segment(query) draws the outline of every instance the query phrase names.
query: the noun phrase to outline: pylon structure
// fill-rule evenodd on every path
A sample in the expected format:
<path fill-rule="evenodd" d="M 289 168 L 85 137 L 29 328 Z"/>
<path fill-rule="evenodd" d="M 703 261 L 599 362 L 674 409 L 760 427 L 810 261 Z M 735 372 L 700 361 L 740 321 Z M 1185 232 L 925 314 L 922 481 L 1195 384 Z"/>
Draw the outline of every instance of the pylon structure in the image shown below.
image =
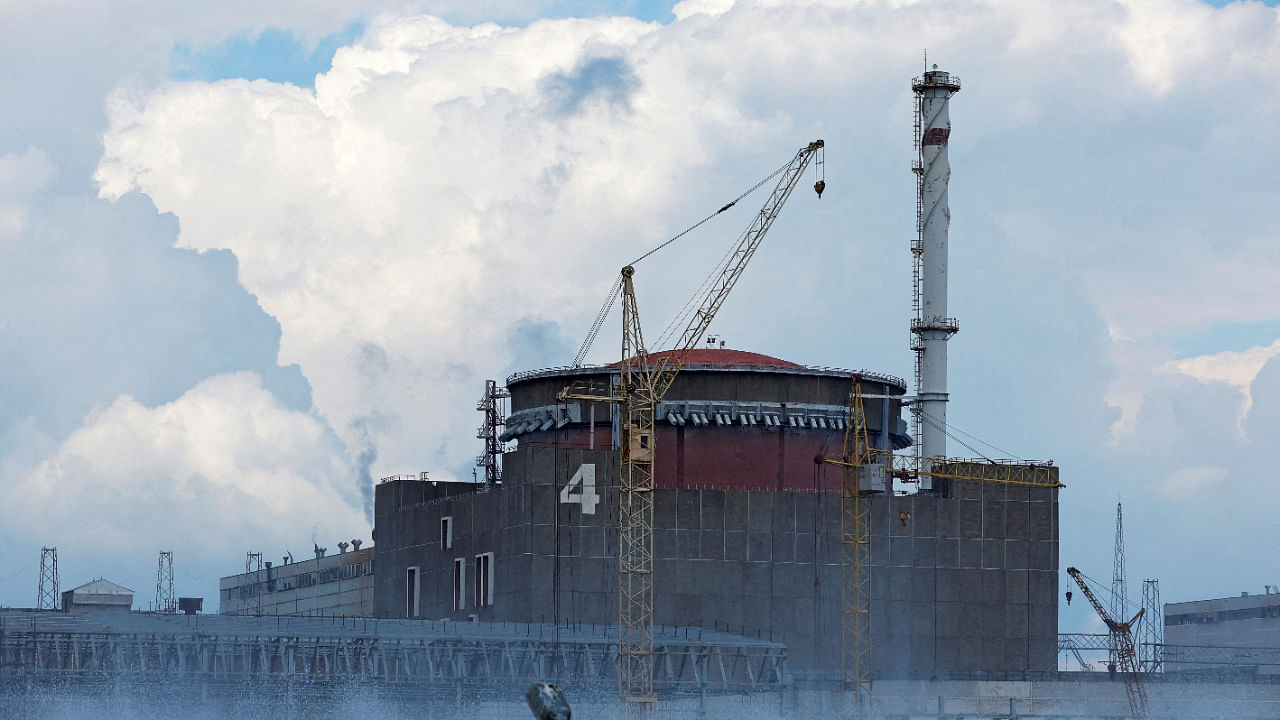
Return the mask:
<path fill-rule="evenodd" d="M 1127 584 L 1125 566 L 1122 504 L 1118 502 L 1116 512 L 1115 541 L 1113 564 L 1112 589 L 1112 604 L 1111 611 L 1112 617 L 1121 620 L 1128 616 L 1128 607 Z M 1113 641 L 1109 649 L 1109 664 L 1113 667 L 1117 665 L 1119 648 Z"/>
<path fill-rule="evenodd" d="M 60 597 L 59 576 L 56 547 L 41 547 L 41 562 L 38 592 L 37 609 L 57 610 L 60 606 Z"/>
<path fill-rule="evenodd" d="M 1140 669 L 1144 672 L 1157 672 L 1162 670 L 1163 628 L 1163 609 L 1160 594 L 1158 579 L 1143 579 L 1142 604 L 1144 611 L 1140 628 L 1138 649 Z"/>
<path fill-rule="evenodd" d="M 160 551 L 159 556 L 156 588 L 155 611 L 161 613 L 171 613 L 176 612 L 176 600 L 174 596 L 174 584 L 173 551 Z"/>

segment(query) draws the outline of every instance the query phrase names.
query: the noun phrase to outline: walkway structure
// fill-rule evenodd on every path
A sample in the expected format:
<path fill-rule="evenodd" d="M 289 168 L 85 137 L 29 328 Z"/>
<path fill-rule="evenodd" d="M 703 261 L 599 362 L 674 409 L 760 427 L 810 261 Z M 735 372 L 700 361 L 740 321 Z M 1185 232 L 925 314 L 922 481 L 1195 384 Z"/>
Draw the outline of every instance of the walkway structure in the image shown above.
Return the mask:
<path fill-rule="evenodd" d="M 554 678 L 584 686 L 611 688 L 617 684 L 617 628 L 498 623 L 420 622 L 370 619 L 131 615 L 125 621 L 112 617 L 110 627 L 87 616 L 47 613 L 0 613 L 0 685 L 21 677 L 28 681 L 52 678 L 164 679 L 173 682 L 213 680 L 361 681 L 395 685 L 522 684 Z M 660 692 L 780 690 L 787 676 L 784 644 L 688 628 L 657 628 L 655 634 L 655 683 Z"/>

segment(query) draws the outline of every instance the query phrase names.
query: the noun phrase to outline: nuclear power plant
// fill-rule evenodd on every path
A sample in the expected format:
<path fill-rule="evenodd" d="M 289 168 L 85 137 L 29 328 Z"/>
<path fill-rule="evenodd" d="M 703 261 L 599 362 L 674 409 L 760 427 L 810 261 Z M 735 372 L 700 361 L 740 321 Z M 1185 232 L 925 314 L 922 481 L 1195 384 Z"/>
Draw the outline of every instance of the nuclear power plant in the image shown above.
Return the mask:
<path fill-rule="evenodd" d="M 825 191 L 823 139 L 810 142 L 756 187 L 773 187 L 758 213 L 680 319 L 670 347 L 646 348 L 634 287 L 644 279 L 643 257 L 623 267 L 573 363 L 562 367 L 525 369 L 483 389 L 477 482 L 432 481 L 427 473 L 386 477 L 375 488 L 373 546 L 328 555 L 317 543 L 314 559 L 269 561 L 251 551 L 244 571 L 221 579 L 218 615 L 182 614 L 158 599 L 156 614 L 0 613 L 0 677 L 14 693 L 53 678 L 165 678 L 229 697 L 246 681 L 330 698 L 343 687 L 368 687 L 390 701 L 500 707 L 504 694 L 533 682 L 555 682 L 593 715 L 621 716 L 622 710 L 710 717 L 753 711 L 800 717 L 838 713 L 881 718 L 1274 717 L 1280 714 L 1280 686 L 1270 683 L 1280 652 L 1253 645 L 1249 663 L 1233 662 L 1223 648 L 1275 636 L 1275 596 L 1162 606 L 1154 579 L 1145 584 L 1140 613 L 1099 598 L 1100 586 L 1060 559 L 1060 496 L 1073 482 L 1071 471 L 1048 462 L 959 458 L 948 455 L 948 342 L 960 329 L 948 306 L 950 100 L 961 88 L 959 78 L 934 66 L 912 81 L 917 214 L 912 242 L 911 383 L 882 370 L 809 367 L 727 344 L 708 332 L 712 321 L 803 177 L 813 170 L 818 198 Z M 1058 601 L 1074 593 L 1095 609 L 1104 634 L 1059 634 Z M 583 361 L 615 305 L 621 305 L 622 351 L 613 362 L 590 366 Z M 1115 582 L 1125 587 L 1118 513 Z M 1262 634 L 1240 621 L 1272 623 Z M 831 358 L 832 364 L 857 366 L 857 358 Z M 745 193 L 713 214 L 748 201 Z"/>

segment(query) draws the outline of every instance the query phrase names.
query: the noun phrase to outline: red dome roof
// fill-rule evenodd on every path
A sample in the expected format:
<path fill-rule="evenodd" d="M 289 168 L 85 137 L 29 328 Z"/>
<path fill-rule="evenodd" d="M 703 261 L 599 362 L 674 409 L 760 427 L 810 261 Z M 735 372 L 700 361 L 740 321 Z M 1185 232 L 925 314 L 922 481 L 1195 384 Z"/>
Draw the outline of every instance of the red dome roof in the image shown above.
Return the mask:
<path fill-rule="evenodd" d="M 689 353 L 685 368 L 712 367 L 727 367 L 767 369 L 803 369 L 804 366 L 766 355 L 740 350 L 712 348 L 696 348 Z M 669 350 L 650 354 L 650 359 L 655 360 L 672 355 L 675 351 Z M 612 363 L 616 366 L 621 363 Z"/>

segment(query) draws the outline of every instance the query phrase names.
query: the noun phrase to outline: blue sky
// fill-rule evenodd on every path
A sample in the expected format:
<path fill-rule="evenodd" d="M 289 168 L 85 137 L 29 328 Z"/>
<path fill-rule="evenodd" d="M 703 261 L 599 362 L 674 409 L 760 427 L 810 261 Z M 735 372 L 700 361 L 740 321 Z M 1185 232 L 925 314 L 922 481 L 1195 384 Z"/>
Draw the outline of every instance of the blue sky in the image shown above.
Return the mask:
<path fill-rule="evenodd" d="M 357 39 L 363 30 L 363 23 L 353 23 L 341 31 L 324 37 L 312 47 L 296 38 L 286 30 L 271 28 L 256 33 L 244 32 L 213 47 L 198 49 L 187 43 L 176 44 L 170 56 L 170 76 L 176 80 L 212 81 L 231 78 L 290 83 L 303 87 L 313 87 L 316 75 L 329 70 L 335 50 Z"/>
<path fill-rule="evenodd" d="M 362 476 L 429 470 L 441 477 L 471 478 L 475 400 L 485 379 L 569 360 L 617 265 L 717 207 L 817 136 L 827 139 L 827 193 L 820 203 L 795 198 L 716 324 L 731 345 L 810 364 L 858 366 L 910 377 L 906 324 L 914 200 L 910 161 L 910 77 L 919 71 L 919 46 L 965 81 L 954 102 L 952 306 L 963 328 L 951 345 L 954 425 L 1021 456 L 1056 460 L 1064 469 L 1062 560 L 1105 577 L 1115 500 L 1125 500 L 1131 577 L 1160 576 L 1168 601 L 1255 591 L 1280 575 L 1266 548 L 1280 541 L 1264 504 L 1239 501 L 1266 492 L 1280 378 L 1271 347 L 1280 337 L 1280 270 L 1273 219 L 1276 149 L 1255 143 L 1257 129 L 1280 122 L 1280 102 L 1265 81 L 1277 42 L 1274 3 L 1236 3 L 1222 11 L 1179 0 L 1133 8 L 1078 0 L 1050 19 L 1038 3 L 960 1 L 939 9 L 889 3 L 758 5 L 675 18 L 671 3 L 444 4 L 427 7 L 444 22 L 401 13 L 396 2 L 358 12 L 322 3 L 236 6 L 124 17 L 90 6 L 65 33 L 36 5 L 0 30 L 0 60 L 43 71 L 0 78 L 8 102 L 0 132 L 0 475 L 0 541 L 15 551 L 0 563 L 0 604 L 29 604 L 35 580 L 23 574 L 42 545 L 59 545 L 67 584 L 103 574 L 145 593 L 159 548 L 174 548 L 179 572 L 203 594 L 250 549 L 296 551 L 369 532 Z M 644 318 L 669 318 L 721 248 L 715 236 L 643 269 Z M 1064 629 L 1088 629 L 1087 612 L 1063 607 Z M 346 65 L 330 73 L 336 50 L 356 46 Z M 708 230 L 735 236 L 737 215 Z M 486 19 L 507 29 L 493 34 L 471 28 Z"/>
<path fill-rule="evenodd" d="M 356 22 L 313 43 L 300 40 L 288 30 L 277 28 L 243 31 L 211 47 L 197 47 L 185 42 L 175 44 L 170 55 L 170 77 L 176 80 L 194 80 L 211 81 L 230 78 L 259 79 L 290 83 L 303 87 L 313 86 L 315 76 L 328 70 L 336 49 L 357 39 L 364 28 L 364 23 Z M 671 12 L 674 2 L 617 0 L 609 2 L 556 2 L 543 9 L 540 18 L 593 17 L 612 15 L 626 15 L 646 21 L 667 23 L 674 19 Z M 1233 3 L 1256 2 L 1274 7 L 1280 0 L 1199 0 L 1208 5 L 1220 8 Z M 500 14 L 490 19 L 500 22 L 515 20 L 515 24 L 526 24 L 531 20 L 519 14 L 510 19 Z M 465 20 L 472 13 L 464 12 L 459 15 Z"/>
<path fill-rule="evenodd" d="M 186 42 L 174 44 L 170 58 L 170 75 L 173 79 L 211 81 L 233 78 L 291 83 L 303 87 L 313 87 L 315 75 L 328 71 L 335 50 L 357 39 L 364 28 L 364 23 L 356 22 L 313 43 L 306 42 L 288 30 L 279 28 L 243 31 L 215 45 L 198 47 Z M 671 10 L 674 3 L 651 0 L 615 0 L 608 2 L 595 2 L 567 0 L 552 3 L 544 7 L 536 18 L 531 18 L 522 10 L 490 16 L 485 20 L 520 26 L 539 19 L 625 15 L 649 22 L 670 22 L 673 18 Z M 477 20 L 475 9 L 470 9 L 455 13 L 444 13 L 444 17 L 464 22 Z"/>

